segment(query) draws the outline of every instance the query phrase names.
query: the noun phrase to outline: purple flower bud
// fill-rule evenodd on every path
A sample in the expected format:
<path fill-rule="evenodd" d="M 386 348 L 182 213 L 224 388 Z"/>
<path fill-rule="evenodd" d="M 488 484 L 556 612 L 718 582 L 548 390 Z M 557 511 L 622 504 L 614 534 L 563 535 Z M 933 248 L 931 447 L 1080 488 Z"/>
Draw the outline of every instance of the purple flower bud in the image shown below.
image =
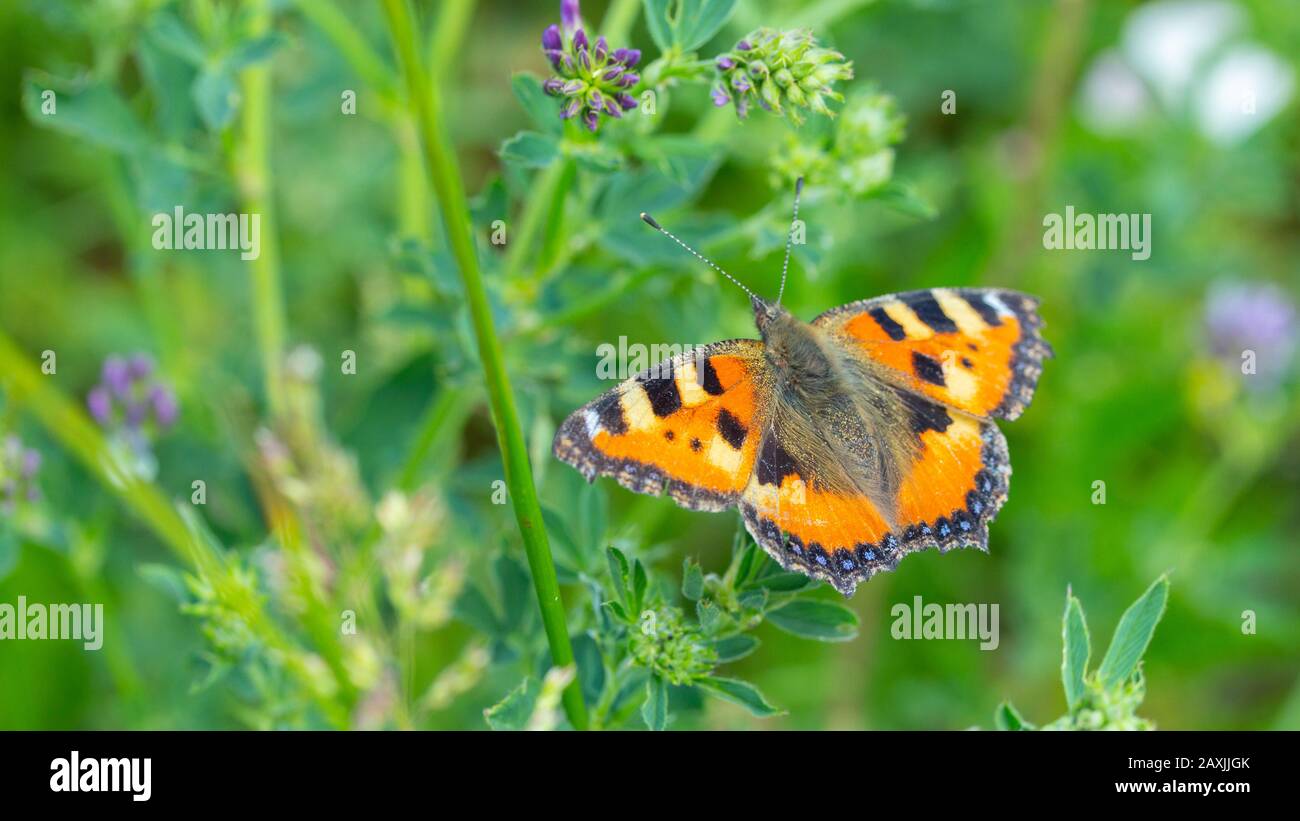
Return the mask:
<path fill-rule="evenodd" d="M 743 94 L 749 91 L 752 87 L 750 80 L 744 73 L 738 72 L 732 76 L 732 87 L 737 91 Z"/>
<path fill-rule="evenodd" d="M 636 85 L 639 81 L 639 75 L 630 72 L 623 75 L 617 84 L 623 88 L 630 88 Z"/>
<path fill-rule="evenodd" d="M 630 69 L 638 63 L 641 56 L 640 50 L 634 49 L 621 48 L 613 51 L 613 59 Z"/>
<path fill-rule="evenodd" d="M 620 66 L 615 66 L 606 70 L 602 75 L 601 79 L 605 82 L 613 82 L 619 79 L 623 72 L 623 68 Z"/>
<path fill-rule="evenodd" d="M 34 477 L 41 464 L 42 458 L 40 452 L 33 449 L 29 449 L 24 452 L 21 470 L 22 477 L 29 480 Z"/>
<path fill-rule="evenodd" d="M 156 423 L 163 428 L 169 427 L 177 421 L 179 409 L 175 397 L 170 390 L 160 384 L 154 384 L 150 390 L 149 397 Z"/>
<path fill-rule="evenodd" d="M 584 82 L 580 80 L 574 79 L 564 83 L 561 88 L 561 93 L 566 96 L 573 96 L 578 94 L 586 87 Z"/>
<path fill-rule="evenodd" d="M 583 118 L 586 126 L 593 133 L 597 130 L 599 122 L 597 111 L 588 109 Z"/>
<path fill-rule="evenodd" d="M 724 55 L 718 57 L 716 63 L 717 68 L 722 71 L 726 71 L 735 67 L 735 62 L 729 57 Z"/>
<path fill-rule="evenodd" d="M 125 408 L 125 417 L 126 425 L 130 428 L 136 428 L 143 424 L 148 415 L 149 407 L 145 402 L 133 400 L 127 402 Z"/>
<path fill-rule="evenodd" d="M 553 24 L 545 29 L 542 36 L 542 45 L 544 50 L 551 51 L 557 51 L 563 48 L 562 36 L 559 27 Z"/>
<path fill-rule="evenodd" d="M 112 400 L 109 390 L 102 384 L 92 389 L 87 397 L 87 406 L 93 418 L 102 425 L 107 425 L 112 417 Z"/>
<path fill-rule="evenodd" d="M 564 62 L 567 57 L 566 53 L 560 50 L 545 50 L 544 53 L 554 69 L 558 71 L 562 71 Z"/>
<path fill-rule="evenodd" d="M 589 49 L 585 48 L 578 49 L 577 56 L 577 64 L 585 71 L 590 71 L 592 66 L 592 61 Z"/>
<path fill-rule="evenodd" d="M 720 86 L 714 88 L 712 95 L 712 99 L 715 107 L 722 107 L 727 105 L 731 99 L 725 88 Z"/>
<path fill-rule="evenodd" d="M 564 84 L 562 80 L 556 77 L 551 77 L 544 81 L 542 87 L 545 93 L 552 96 L 557 96 L 561 94 Z"/>
<path fill-rule="evenodd" d="M 580 10 L 578 0 L 561 0 L 561 20 L 566 30 L 572 30 L 577 27 L 580 17 Z"/>
<path fill-rule="evenodd" d="M 637 107 L 637 102 L 632 96 L 625 93 L 618 93 L 617 98 L 619 104 L 625 111 L 633 109 Z"/>
<path fill-rule="evenodd" d="M 605 36 L 600 36 L 596 41 L 593 56 L 597 63 L 604 62 L 608 55 L 608 44 Z"/>
<path fill-rule="evenodd" d="M 587 49 L 589 46 L 589 42 L 584 29 L 578 29 L 575 33 L 573 40 L 574 49 L 580 52 Z"/>
<path fill-rule="evenodd" d="M 611 97 L 605 97 L 603 103 L 603 110 L 609 115 L 615 118 L 621 118 L 622 112 L 617 101 Z"/>
<path fill-rule="evenodd" d="M 742 40 L 737 43 L 736 50 L 747 51 L 752 49 L 751 43 L 747 40 Z"/>
<path fill-rule="evenodd" d="M 121 397 L 127 394 L 131 386 L 130 370 L 125 360 L 118 356 L 110 356 L 104 362 L 101 374 L 102 382 L 112 394 Z"/>
<path fill-rule="evenodd" d="M 737 116 L 741 119 L 745 119 L 747 117 L 749 105 L 749 101 L 748 97 L 742 96 L 737 98 L 736 105 Z"/>
<path fill-rule="evenodd" d="M 598 89 L 593 89 L 589 92 L 587 101 L 590 108 L 598 110 L 603 108 L 603 104 L 604 98 Z"/>
<path fill-rule="evenodd" d="M 572 98 L 561 110 L 559 115 L 561 119 L 570 119 L 578 112 L 582 104 L 580 98 Z"/>
<path fill-rule="evenodd" d="M 134 380 L 142 380 L 147 378 L 152 375 L 154 368 L 153 360 L 147 354 L 135 354 L 129 359 L 127 367 L 130 377 Z"/>

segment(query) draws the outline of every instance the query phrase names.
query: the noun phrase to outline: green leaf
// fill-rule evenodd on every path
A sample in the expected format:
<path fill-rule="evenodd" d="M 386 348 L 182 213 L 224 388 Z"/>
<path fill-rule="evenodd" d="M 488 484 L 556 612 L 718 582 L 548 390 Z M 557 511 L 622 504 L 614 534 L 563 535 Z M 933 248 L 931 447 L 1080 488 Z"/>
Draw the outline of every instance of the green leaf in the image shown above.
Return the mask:
<path fill-rule="evenodd" d="M 612 601 L 604 602 L 604 605 L 617 620 L 626 623 L 630 623 L 629 615 L 624 607 L 620 602 Z"/>
<path fill-rule="evenodd" d="M 638 558 L 633 565 L 633 591 L 634 609 L 640 611 L 645 603 L 645 595 L 648 585 L 648 579 L 644 565 Z"/>
<path fill-rule="evenodd" d="M 223 129 L 233 120 L 240 101 L 240 94 L 233 72 L 223 63 L 203 69 L 195 80 L 192 90 L 193 99 L 202 119 L 209 130 L 218 131 Z"/>
<path fill-rule="evenodd" d="M 735 0 L 645 0 L 645 15 L 652 38 L 662 52 L 674 46 L 685 52 L 693 51 L 713 37 L 731 15 L 735 6 Z"/>
<path fill-rule="evenodd" d="M 677 45 L 685 52 L 692 52 L 712 38 L 728 20 L 735 8 L 736 0 L 681 0 L 677 23 L 675 27 Z"/>
<path fill-rule="evenodd" d="M 453 609 L 454 617 L 489 636 L 497 636 L 503 632 L 500 620 L 490 602 L 479 588 L 471 584 L 463 589 Z"/>
<path fill-rule="evenodd" d="M 622 552 L 616 548 L 610 546 L 606 552 L 612 585 L 620 600 L 625 605 L 630 605 L 627 584 L 629 572 L 629 566 L 626 558 Z"/>
<path fill-rule="evenodd" d="M 240 43 L 223 61 L 232 69 L 238 70 L 269 59 L 287 40 L 282 34 L 272 33 Z"/>
<path fill-rule="evenodd" d="M 713 645 L 717 655 L 717 660 L 719 664 L 736 661 L 749 655 L 755 651 L 760 644 L 759 640 L 751 635 L 739 634 L 715 641 Z"/>
<path fill-rule="evenodd" d="M 593 704 L 598 701 L 603 691 L 606 680 L 606 672 L 603 658 L 596 640 L 587 632 L 572 637 L 572 644 L 577 670 L 577 675 L 586 703 Z"/>
<path fill-rule="evenodd" d="M 1010 702 L 1004 702 L 996 709 L 994 719 L 995 725 L 998 730 L 1008 731 L 1031 730 L 1036 729 L 1034 725 L 1027 723 Z"/>
<path fill-rule="evenodd" d="M 688 601 L 698 601 L 703 594 L 704 579 L 701 567 L 693 558 L 688 557 L 684 560 L 683 568 L 682 594 Z"/>
<path fill-rule="evenodd" d="M 560 155 L 558 141 L 552 136 L 530 131 L 523 131 L 508 139 L 501 145 L 500 154 L 502 160 L 527 168 L 542 168 L 554 162 Z"/>
<path fill-rule="evenodd" d="M 1090 655 L 1090 642 L 1084 614 L 1079 600 L 1068 590 L 1066 606 L 1063 618 L 1063 648 L 1062 677 L 1068 708 L 1072 711 L 1082 698 L 1085 690 L 1084 680 Z"/>
<path fill-rule="evenodd" d="M 533 610 L 529 605 L 531 595 L 531 581 L 527 571 L 519 561 L 510 555 L 502 553 L 495 558 L 493 568 L 498 588 L 503 616 L 502 622 L 505 632 L 514 632 L 523 625 L 524 617 Z"/>
<path fill-rule="evenodd" d="M 857 635 L 858 617 L 852 610 L 840 604 L 810 599 L 797 599 L 768 613 L 767 618 L 777 627 L 796 636 L 823 641 L 849 641 Z"/>
<path fill-rule="evenodd" d="M 923 198 L 909 185 L 895 181 L 891 181 L 871 194 L 868 198 L 876 200 L 903 214 L 921 219 L 933 219 L 937 214 L 937 209 L 929 202 Z"/>
<path fill-rule="evenodd" d="M 710 600 L 699 600 L 696 605 L 697 617 L 702 631 L 707 635 L 711 634 L 716 631 L 721 622 L 722 610 Z"/>
<path fill-rule="evenodd" d="M 514 95 L 536 128 L 545 133 L 558 136 L 562 133 L 563 124 L 559 117 L 559 100 L 546 94 L 542 87 L 542 80 L 530 72 L 517 72 L 512 76 L 511 85 Z"/>
<path fill-rule="evenodd" d="M 667 686 L 659 676 L 651 676 L 646 682 L 646 698 L 641 710 L 642 717 L 649 729 L 653 731 L 661 731 L 666 728 L 667 720 Z"/>
<path fill-rule="evenodd" d="M 59 131 L 120 152 L 129 153 L 145 148 L 149 142 L 147 133 L 125 101 L 109 86 L 98 83 L 71 83 L 41 74 L 29 73 L 24 83 L 23 106 L 28 118 L 37 125 Z M 48 90 L 54 92 L 54 113 L 44 113 L 42 94 Z"/>
<path fill-rule="evenodd" d="M 137 573 L 147 584 L 163 593 L 181 605 L 191 600 L 182 572 L 173 566 L 155 563 L 144 563 L 137 568 Z M 0 535 L 0 542 L 4 537 Z"/>
<path fill-rule="evenodd" d="M 766 609 L 770 596 L 770 591 L 766 588 L 759 586 L 752 586 L 745 589 L 739 593 L 737 600 L 741 607 L 747 610 L 762 611 Z"/>
<path fill-rule="evenodd" d="M 695 681 L 695 686 L 716 697 L 739 705 L 745 708 L 755 717 L 769 717 L 783 714 L 783 711 L 771 705 L 755 686 L 741 680 L 714 676 L 709 676 Z"/>
<path fill-rule="evenodd" d="M 524 729 L 532 713 L 542 686 L 539 681 L 530 676 L 525 678 L 520 684 L 495 705 L 483 711 L 485 719 L 492 730 L 519 730 Z"/>
<path fill-rule="evenodd" d="M 1098 671 L 1099 680 L 1109 690 L 1120 686 L 1130 678 L 1140 662 L 1166 606 L 1169 584 L 1166 576 L 1162 574 L 1122 616 Z"/>
<path fill-rule="evenodd" d="M 757 547 L 752 541 L 743 546 L 734 582 L 737 587 L 742 586 L 748 581 L 755 570 L 755 566 L 761 564 L 761 560 L 766 555 L 760 553 Z"/>
<path fill-rule="evenodd" d="M 669 16 L 669 8 L 676 0 L 644 0 L 644 13 L 648 29 L 653 41 L 661 52 L 669 50 L 673 44 L 673 29 Z"/>
<path fill-rule="evenodd" d="M 799 591 L 813 586 L 817 583 L 805 574 L 794 572 L 781 572 L 758 579 L 753 584 L 771 591 L 779 593 Z"/>
<path fill-rule="evenodd" d="M 171 11 L 163 11 L 155 16 L 147 35 L 150 42 L 173 55 L 196 67 L 200 66 L 206 61 L 207 55 L 204 45 L 199 37 Z"/>

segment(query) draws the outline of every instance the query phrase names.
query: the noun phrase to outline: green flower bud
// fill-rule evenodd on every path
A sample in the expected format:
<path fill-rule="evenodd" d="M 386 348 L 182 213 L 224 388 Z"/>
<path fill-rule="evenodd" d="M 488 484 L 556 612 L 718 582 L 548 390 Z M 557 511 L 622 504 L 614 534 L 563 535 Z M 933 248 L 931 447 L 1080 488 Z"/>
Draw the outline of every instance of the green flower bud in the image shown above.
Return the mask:
<path fill-rule="evenodd" d="M 846 62 L 840 52 L 819 46 L 810 31 L 803 29 L 784 31 L 761 27 L 739 42 L 733 50 L 717 57 L 716 63 L 721 78 L 713 93 L 714 103 L 719 106 L 734 103 L 738 116 L 744 118 L 754 102 L 777 116 L 787 116 L 797 125 L 803 122 L 802 109 L 810 109 L 819 114 L 833 116 L 825 101 L 843 99 L 833 88 L 833 83 L 853 78 L 852 63 Z"/>

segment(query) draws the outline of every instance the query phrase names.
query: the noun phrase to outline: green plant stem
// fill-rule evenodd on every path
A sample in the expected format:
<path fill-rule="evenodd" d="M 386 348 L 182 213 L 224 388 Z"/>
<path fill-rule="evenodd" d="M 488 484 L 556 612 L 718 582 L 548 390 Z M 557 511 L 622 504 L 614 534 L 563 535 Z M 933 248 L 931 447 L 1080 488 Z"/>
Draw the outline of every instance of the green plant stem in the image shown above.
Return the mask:
<path fill-rule="evenodd" d="M 475 6 L 475 0 L 441 0 L 438 4 L 438 15 L 429 40 L 429 66 L 431 81 L 436 85 L 441 83 L 441 78 L 449 74 L 460 52 Z"/>
<path fill-rule="evenodd" d="M 276 217 L 271 192 L 271 175 L 269 161 L 271 80 L 270 65 L 260 63 L 245 70 L 241 79 L 244 98 L 240 132 L 235 149 L 235 171 L 247 211 L 261 216 L 260 254 L 251 263 L 252 299 L 266 395 L 273 416 L 278 416 L 284 407 L 283 385 L 284 313 Z M 268 0 L 249 0 L 251 37 L 270 33 L 272 19 Z"/>
<path fill-rule="evenodd" d="M 453 151 L 439 121 L 438 98 L 423 67 L 408 0 L 385 0 L 384 6 L 391 35 L 400 58 L 410 103 L 416 112 L 430 182 L 440 206 L 447 237 L 463 280 L 498 436 L 508 489 L 527 555 L 554 664 L 565 668 L 575 663 L 559 586 L 531 473 L 526 446 L 498 338 L 493 325 L 489 302 L 479 268 L 463 186 Z M 587 712 L 576 677 L 564 691 L 563 704 L 571 724 L 579 730 L 588 727 Z"/>

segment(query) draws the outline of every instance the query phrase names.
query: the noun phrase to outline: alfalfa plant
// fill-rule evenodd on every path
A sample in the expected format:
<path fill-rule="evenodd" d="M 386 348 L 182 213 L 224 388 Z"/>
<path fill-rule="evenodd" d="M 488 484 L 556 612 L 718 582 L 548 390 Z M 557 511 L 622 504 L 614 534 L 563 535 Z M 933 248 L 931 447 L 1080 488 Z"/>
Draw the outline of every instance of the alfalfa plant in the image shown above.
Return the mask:
<path fill-rule="evenodd" d="M 1152 730 L 1154 723 L 1135 714 L 1145 696 L 1145 682 L 1141 667 L 1141 661 L 1165 609 L 1169 586 L 1167 575 L 1161 575 L 1123 614 L 1099 667 L 1090 671 L 1091 647 L 1087 624 L 1080 601 L 1068 590 L 1062 624 L 1063 639 L 1062 678 L 1067 705 L 1067 714 L 1040 728 L 1027 722 L 1009 702 L 1002 702 L 995 714 L 995 725 L 1003 730 Z"/>

